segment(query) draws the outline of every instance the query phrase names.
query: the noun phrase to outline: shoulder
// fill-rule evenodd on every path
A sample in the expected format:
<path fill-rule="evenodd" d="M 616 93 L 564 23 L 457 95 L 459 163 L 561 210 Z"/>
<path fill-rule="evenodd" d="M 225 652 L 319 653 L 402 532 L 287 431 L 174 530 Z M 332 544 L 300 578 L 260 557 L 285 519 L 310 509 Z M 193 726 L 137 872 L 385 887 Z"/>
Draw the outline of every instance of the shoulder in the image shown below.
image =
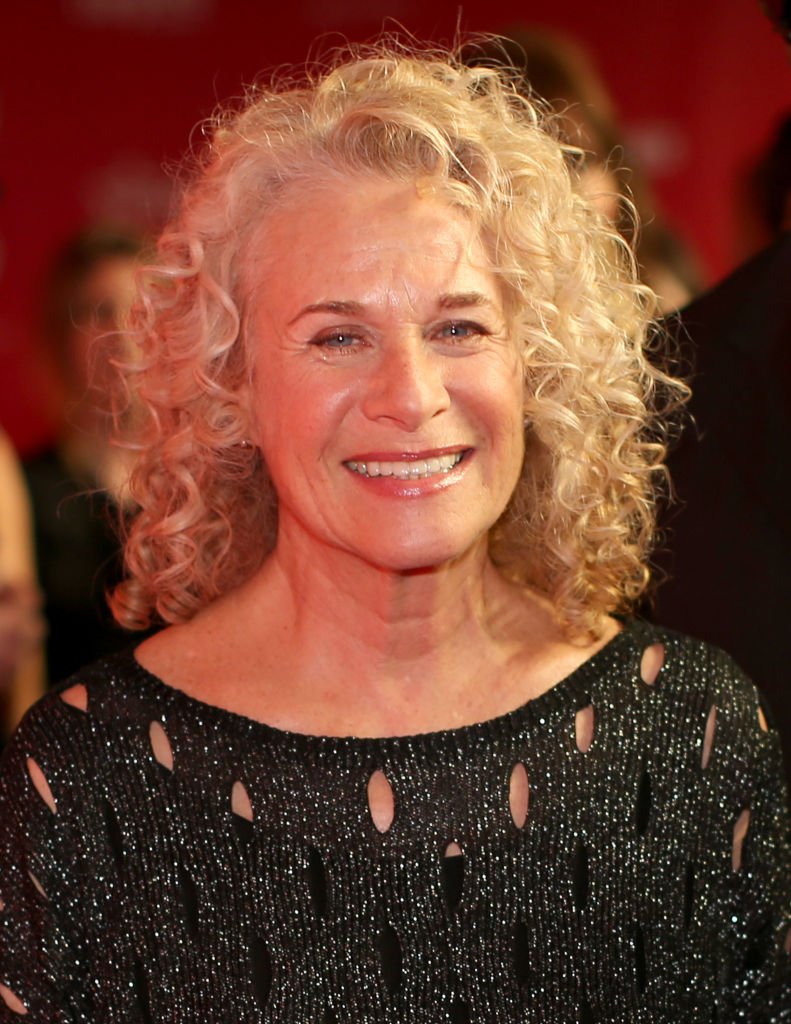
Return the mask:
<path fill-rule="evenodd" d="M 669 735 L 676 739 L 695 737 L 696 755 L 703 767 L 710 762 L 713 769 L 738 775 L 752 771 L 755 764 L 767 758 L 777 761 L 780 749 L 779 737 L 772 724 L 772 717 L 761 693 L 730 655 L 718 647 L 669 629 L 638 621 L 630 627 L 631 639 L 636 648 L 635 657 L 642 661 L 644 652 L 650 648 L 658 649 L 660 666 L 654 683 L 642 686 L 650 692 L 655 715 L 666 724 Z"/>
<path fill-rule="evenodd" d="M 163 759 L 155 747 L 152 723 L 163 718 L 162 702 L 154 687 L 148 688 L 130 650 L 89 665 L 50 691 L 28 710 L 3 751 L 0 761 L 0 820 L 18 819 L 19 827 L 28 832 L 60 822 L 98 822 L 106 793 L 121 780 L 126 788 L 143 793 L 155 778 Z"/>
<path fill-rule="evenodd" d="M 104 732 L 120 729 L 132 716 L 131 711 L 140 707 L 143 696 L 139 684 L 137 668 L 131 648 L 91 664 L 54 687 L 28 709 L 3 753 L 5 763 L 19 757 L 32 756 L 33 752 L 51 751 L 67 758 L 70 748 L 79 748 L 81 758 L 87 754 L 90 736 L 95 738 Z"/>
<path fill-rule="evenodd" d="M 703 697 L 719 700 L 743 711 L 757 711 L 760 705 L 760 696 L 752 681 L 729 654 L 719 647 L 677 631 L 639 620 L 628 627 L 634 645 L 643 656 L 649 648 L 656 650 L 659 667 L 656 678 L 659 691 L 669 698 L 680 699 Z"/>
<path fill-rule="evenodd" d="M 724 348 L 730 348 L 753 360 L 780 344 L 784 336 L 780 327 L 787 319 L 791 305 L 791 294 L 786 286 L 791 267 L 791 232 L 786 232 L 781 238 L 739 267 L 712 289 L 702 295 L 681 311 L 680 318 L 696 345 L 710 345 L 720 354 Z"/>
<path fill-rule="evenodd" d="M 654 645 L 661 647 L 660 672 L 665 683 L 670 685 L 708 691 L 724 687 L 744 696 L 755 693 L 755 687 L 733 658 L 720 647 L 678 631 L 637 618 L 628 624 L 626 629 L 637 649 L 643 651 Z"/>

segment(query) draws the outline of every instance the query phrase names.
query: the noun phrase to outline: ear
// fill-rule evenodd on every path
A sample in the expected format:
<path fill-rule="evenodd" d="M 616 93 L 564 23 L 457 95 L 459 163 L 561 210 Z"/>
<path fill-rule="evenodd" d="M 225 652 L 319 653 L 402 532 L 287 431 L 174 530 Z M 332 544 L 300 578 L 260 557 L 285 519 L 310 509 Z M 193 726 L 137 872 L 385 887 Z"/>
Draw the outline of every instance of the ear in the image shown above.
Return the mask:
<path fill-rule="evenodd" d="M 242 439 L 238 442 L 241 447 L 251 449 L 260 447 L 260 425 L 256 410 L 255 391 L 252 380 L 248 379 L 237 389 L 237 397 L 239 402 L 240 416 L 242 423 L 243 434 Z"/>

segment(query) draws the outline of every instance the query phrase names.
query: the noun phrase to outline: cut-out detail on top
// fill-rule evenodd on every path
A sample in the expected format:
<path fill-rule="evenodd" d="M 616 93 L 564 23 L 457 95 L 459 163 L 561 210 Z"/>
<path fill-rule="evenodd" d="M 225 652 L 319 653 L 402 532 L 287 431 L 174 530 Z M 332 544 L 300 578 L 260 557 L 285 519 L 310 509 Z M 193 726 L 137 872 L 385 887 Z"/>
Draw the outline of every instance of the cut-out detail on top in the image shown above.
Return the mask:
<path fill-rule="evenodd" d="M 26 763 L 29 776 L 38 794 L 49 809 L 53 814 L 57 814 L 57 805 L 46 777 L 44 773 L 34 758 L 28 757 Z"/>
<path fill-rule="evenodd" d="M 37 876 L 30 870 L 28 870 L 27 874 L 36 891 L 46 900 L 48 900 L 47 894 Z"/>
<path fill-rule="evenodd" d="M 465 861 L 461 848 L 456 842 L 451 842 L 445 848 L 442 858 L 442 883 L 448 909 L 452 914 L 459 905 L 463 893 Z"/>
<path fill-rule="evenodd" d="M 260 937 L 253 935 L 250 941 L 250 955 L 252 974 L 252 983 L 257 1002 L 262 1010 L 266 1009 L 271 991 L 273 977 L 271 956 L 264 941 Z"/>
<path fill-rule="evenodd" d="M 587 847 L 580 838 L 577 844 L 572 860 L 571 869 L 573 889 L 573 896 L 575 907 L 580 911 L 587 905 L 589 889 L 589 855 Z"/>
<path fill-rule="evenodd" d="M 525 766 L 521 761 L 515 763 L 510 774 L 509 787 L 509 807 L 512 820 L 516 828 L 521 830 L 524 826 L 528 817 L 529 795 L 529 783 L 528 774 Z"/>
<path fill-rule="evenodd" d="M 387 833 L 391 827 L 395 816 L 395 798 L 392 786 L 384 771 L 377 768 L 371 775 L 367 784 L 367 796 L 369 812 L 374 825 L 381 834 Z"/>
<path fill-rule="evenodd" d="M 169 771 L 173 772 L 174 762 L 173 751 L 168 737 L 163 726 L 159 721 L 154 720 L 150 722 L 149 731 L 149 736 L 152 750 L 155 760 L 163 767 Z"/>
<path fill-rule="evenodd" d="M 638 994 L 642 995 L 645 991 L 647 980 L 647 970 L 645 944 L 642 930 L 638 924 L 635 928 L 634 941 L 635 965 L 635 983 Z"/>
<path fill-rule="evenodd" d="M 150 998 L 149 994 L 148 981 L 143 965 L 139 959 L 135 959 L 134 964 L 134 988 L 139 1011 L 142 1021 L 146 1024 L 153 1024 L 150 1006 Z"/>
<path fill-rule="evenodd" d="M 28 1014 L 28 1009 L 13 991 L 0 981 L 0 996 L 8 1009 L 17 1014 L 24 1015 Z"/>
<path fill-rule="evenodd" d="M 529 932 L 526 924 L 519 918 L 514 925 L 512 946 L 514 970 L 517 981 L 522 985 L 529 985 L 531 978 L 531 962 L 529 938 Z"/>
<path fill-rule="evenodd" d="M 384 982 L 390 996 L 395 995 L 400 987 L 402 978 L 402 954 L 401 945 L 397 933 L 386 919 L 379 930 L 376 941 L 377 950 L 379 954 Z"/>
<path fill-rule="evenodd" d="M 733 832 L 732 859 L 732 871 L 737 872 L 741 869 L 743 860 L 743 845 L 748 832 L 750 821 L 750 808 L 743 808 L 735 822 Z"/>
<path fill-rule="evenodd" d="M 317 917 L 322 919 L 326 916 L 328 901 L 328 890 L 326 870 L 323 859 L 319 851 L 314 847 L 310 847 L 308 851 L 308 857 L 306 869 L 306 880 L 312 903 Z"/>
<path fill-rule="evenodd" d="M 760 729 L 764 732 L 768 732 L 768 723 L 763 709 L 759 704 L 757 712 L 758 721 Z"/>
<path fill-rule="evenodd" d="M 231 792 L 231 808 L 233 813 L 237 816 L 251 823 L 254 817 L 253 810 L 249 795 L 244 785 L 240 780 L 236 780 L 233 784 Z"/>
<path fill-rule="evenodd" d="M 645 648 L 642 655 L 640 667 L 640 676 L 644 684 L 649 686 L 654 684 L 659 672 L 664 664 L 665 656 L 665 648 L 663 644 L 659 643 L 654 643 Z"/>
<path fill-rule="evenodd" d="M 716 704 L 712 704 L 707 719 L 704 735 L 701 759 L 701 768 L 706 769 L 710 760 L 716 728 L 717 710 Z"/>
<path fill-rule="evenodd" d="M 61 693 L 60 698 L 66 704 L 83 712 L 87 712 L 88 706 L 88 695 L 86 686 L 83 684 L 76 684 Z"/>
<path fill-rule="evenodd" d="M 594 709 L 592 704 L 588 704 L 576 711 L 575 722 L 575 732 L 576 746 L 581 753 L 587 753 L 591 746 L 594 736 Z"/>
<path fill-rule="evenodd" d="M 653 798 L 652 793 L 652 783 L 651 776 L 648 770 L 644 768 L 638 787 L 636 803 L 636 814 L 635 819 L 637 832 L 641 836 L 645 834 L 648 828 L 652 809 Z"/>

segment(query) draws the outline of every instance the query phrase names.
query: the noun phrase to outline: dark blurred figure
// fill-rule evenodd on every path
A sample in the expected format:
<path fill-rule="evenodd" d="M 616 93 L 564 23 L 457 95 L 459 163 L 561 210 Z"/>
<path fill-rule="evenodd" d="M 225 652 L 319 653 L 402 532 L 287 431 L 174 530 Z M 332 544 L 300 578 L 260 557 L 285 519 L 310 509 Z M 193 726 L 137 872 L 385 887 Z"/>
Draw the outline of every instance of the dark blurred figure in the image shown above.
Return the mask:
<path fill-rule="evenodd" d="M 791 781 L 791 693 L 789 689 L 785 629 L 791 605 L 791 235 L 785 233 L 776 243 L 684 310 L 677 326 L 684 334 L 681 345 L 692 344 L 695 369 L 690 409 L 694 419 L 668 463 L 679 502 L 665 518 L 667 544 L 654 559 L 667 580 L 659 586 L 653 612 L 658 622 L 693 634 L 727 649 L 766 694 L 783 737 L 787 772 Z"/>
<path fill-rule="evenodd" d="M 763 226 L 772 237 L 777 237 L 785 230 L 791 229 L 791 114 L 787 114 L 780 123 L 771 146 L 755 168 L 752 175 L 752 190 L 754 198 L 754 204 L 763 222 Z"/>
<path fill-rule="evenodd" d="M 86 663 L 128 644 L 128 636 L 113 622 L 104 595 L 120 578 L 119 546 L 112 526 L 114 499 L 109 494 L 118 494 L 127 469 L 125 455 L 109 443 L 111 415 L 107 403 L 112 356 L 124 354 L 125 341 L 121 328 L 134 293 L 134 277 L 142 246 L 139 238 L 120 231 L 96 229 L 82 233 L 65 246 L 57 258 L 49 278 L 44 306 L 44 338 L 60 391 L 60 428 L 55 446 L 24 462 L 24 469 L 32 501 L 39 579 L 45 598 L 47 668 L 50 682 L 58 681 Z"/>
<path fill-rule="evenodd" d="M 574 164 L 583 188 L 602 214 L 635 248 L 642 279 L 657 292 L 660 311 L 666 314 L 688 303 L 701 289 L 701 275 L 693 253 L 661 218 L 648 184 L 633 154 L 628 152 L 612 98 L 587 52 L 577 42 L 547 30 L 519 26 L 506 30 L 500 39 L 469 47 L 465 59 L 469 65 L 510 65 L 518 74 L 527 93 L 541 97 L 559 115 L 563 140 L 583 151 Z"/>
<path fill-rule="evenodd" d="M 711 291 L 686 308 L 675 326 L 695 365 L 691 411 L 695 421 L 670 459 L 670 469 L 680 503 L 665 518 L 668 545 L 655 558 L 660 570 L 671 577 L 659 589 L 653 609 L 658 622 L 698 635 L 730 652 L 765 693 L 783 739 L 787 778 L 791 781 L 791 697 L 785 632 L 791 605 L 791 234 L 786 229 L 791 189 L 787 124 L 762 166 L 766 168 L 763 191 L 774 232 L 773 243 Z M 789 3 L 771 5 L 785 39 L 789 40 Z"/>

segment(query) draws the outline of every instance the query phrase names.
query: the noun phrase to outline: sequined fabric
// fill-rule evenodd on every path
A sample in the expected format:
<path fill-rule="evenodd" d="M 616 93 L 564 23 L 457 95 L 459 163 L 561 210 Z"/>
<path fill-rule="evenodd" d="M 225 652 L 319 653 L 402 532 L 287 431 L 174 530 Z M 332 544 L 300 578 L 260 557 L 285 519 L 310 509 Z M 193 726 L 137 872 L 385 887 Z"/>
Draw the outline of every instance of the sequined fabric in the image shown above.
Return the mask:
<path fill-rule="evenodd" d="M 700 643 L 634 623 L 588 662 L 543 696 L 504 716 L 474 726 L 405 738 L 371 739 L 307 737 L 280 731 L 196 701 L 158 681 L 126 654 L 104 661 L 73 678 L 88 690 L 85 712 L 51 693 L 28 716 L 4 756 L 0 809 L 0 1020 L 38 1022 L 205 1022 L 455 1024 L 791 1021 L 788 831 L 776 734 L 761 719 L 756 694 L 725 655 Z M 374 826 L 366 797 L 373 773 L 383 772 L 394 796 L 395 816 L 386 832 Z M 508 799 L 517 764 L 528 771 L 529 801 L 526 819 Z M 664 663 L 654 683 L 640 679 L 642 652 L 656 642 L 664 645 Z M 577 714 L 593 726 L 593 742 L 578 741 Z M 445 857 L 450 842 L 462 856 Z"/>

